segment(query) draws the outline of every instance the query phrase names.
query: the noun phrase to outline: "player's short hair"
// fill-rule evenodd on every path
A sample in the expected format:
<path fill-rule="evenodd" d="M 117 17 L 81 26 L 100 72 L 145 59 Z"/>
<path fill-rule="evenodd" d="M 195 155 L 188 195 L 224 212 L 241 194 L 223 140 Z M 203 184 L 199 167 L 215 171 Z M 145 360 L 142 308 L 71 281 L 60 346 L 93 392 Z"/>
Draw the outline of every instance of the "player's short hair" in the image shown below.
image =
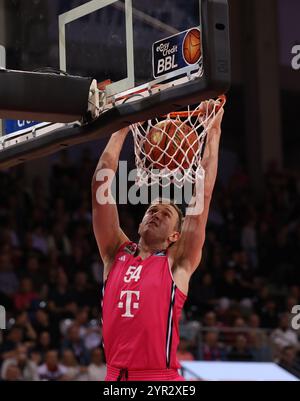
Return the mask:
<path fill-rule="evenodd" d="M 179 233 L 180 231 L 181 233 L 183 222 L 184 216 L 181 210 L 174 202 L 169 199 L 165 198 L 158 198 L 154 200 L 149 207 L 150 207 L 157 204 L 164 204 L 169 205 L 173 207 L 177 213 L 178 217 L 177 225 L 176 227 Z"/>

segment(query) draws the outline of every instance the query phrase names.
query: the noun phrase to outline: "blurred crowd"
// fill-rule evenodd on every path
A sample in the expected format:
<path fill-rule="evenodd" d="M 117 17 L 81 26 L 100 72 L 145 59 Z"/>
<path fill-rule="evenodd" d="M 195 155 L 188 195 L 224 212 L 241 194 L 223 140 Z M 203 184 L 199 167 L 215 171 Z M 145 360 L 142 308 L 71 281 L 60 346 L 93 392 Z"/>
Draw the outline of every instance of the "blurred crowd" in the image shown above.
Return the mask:
<path fill-rule="evenodd" d="M 72 162 L 66 152 L 61 153 L 51 169 L 50 178 L 46 180 L 38 174 L 29 181 L 21 167 L 0 174 L 0 305 L 5 306 L 7 313 L 7 330 L 0 331 L 0 368 L 1 380 L 104 380 L 106 368 L 101 343 L 101 301 L 103 264 L 100 259 L 92 228 L 90 183 L 97 162 L 88 150 L 84 150 L 79 160 Z M 181 340 L 178 352 L 178 360 L 274 361 L 295 375 L 300 375 L 299 332 L 292 328 L 292 307 L 300 304 L 300 234 L 299 209 L 300 177 L 294 171 L 279 171 L 273 163 L 265 175 L 264 193 L 260 198 L 254 197 L 249 178 L 240 166 L 226 185 L 217 183 L 212 203 L 201 265 L 192 278 L 189 295 L 181 320 Z M 122 228 L 132 240 L 137 241 L 137 227 L 145 209 L 137 206 L 120 206 L 119 211 Z"/>

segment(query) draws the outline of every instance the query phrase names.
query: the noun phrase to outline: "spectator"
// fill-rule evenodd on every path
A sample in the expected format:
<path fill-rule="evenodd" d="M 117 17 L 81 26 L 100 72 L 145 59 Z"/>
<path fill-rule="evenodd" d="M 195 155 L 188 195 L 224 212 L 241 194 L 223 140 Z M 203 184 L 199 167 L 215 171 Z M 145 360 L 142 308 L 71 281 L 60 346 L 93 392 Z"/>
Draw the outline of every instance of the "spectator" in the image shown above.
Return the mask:
<path fill-rule="evenodd" d="M 55 350 L 51 350 L 46 353 L 45 359 L 45 363 L 38 367 L 38 369 L 39 379 L 45 381 L 63 381 L 68 379 L 67 374 L 67 368 L 63 366 L 63 365 L 59 363 L 58 354 L 59 353 Z"/>
<path fill-rule="evenodd" d="M 34 316 L 33 325 L 37 334 L 38 335 L 39 335 L 43 332 L 49 332 L 49 333 L 51 337 L 51 342 L 54 347 L 58 347 L 60 342 L 59 321 L 56 316 L 55 314 L 50 314 L 52 313 L 47 312 L 47 310 L 43 308 L 39 308 L 41 309 L 38 309 Z"/>
<path fill-rule="evenodd" d="M 228 355 L 228 360 L 233 361 L 253 361 L 254 358 L 247 344 L 247 339 L 245 335 L 237 335 L 235 344 L 229 352 Z"/>
<path fill-rule="evenodd" d="M 298 358 L 297 360 L 297 349 L 291 346 L 285 346 L 285 347 L 281 349 L 280 358 L 277 364 L 286 370 L 300 379 L 300 362 Z"/>
<path fill-rule="evenodd" d="M 265 285 L 263 281 L 259 281 L 261 282 L 258 284 L 256 293 L 255 298 L 254 307 L 256 312 L 260 315 L 261 315 L 262 310 L 264 307 L 267 301 L 272 299 L 272 298 L 269 287 L 266 285 Z M 262 326 L 265 327 L 267 326 Z"/>
<path fill-rule="evenodd" d="M 2 380 L 5 381 L 13 381 L 13 382 L 22 380 L 22 375 L 20 370 L 18 366 L 14 364 L 10 364 L 7 368 L 3 374 L 3 376 Z"/>
<path fill-rule="evenodd" d="M 247 224 L 243 227 L 241 235 L 241 244 L 243 249 L 246 253 L 248 257 L 249 262 L 250 261 L 253 268 L 256 269 L 258 265 L 257 244 L 257 238 L 256 225 L 254 220 L 249 220 Z"/>
<path fill-rule="evenodd" d="M 242 288 L 239 282 L 237 277 L 236 272 L 233 268 L 229 267 L 224 273 L 223 277 L 219 282 L 218 286 L 217 287 L 217 293 L 219 297 L 225 297 L 229 299 L 238 300 L 242 299 Z"/>
<path fill-rule="evenodd" d="M 82 339 L 80 337 L 80 327 L 76 324 L 72 324 L 68 329 L 67 333 L 67 337 L 63 342 L 62 347 L 62 351 L 67 350 L 65 349 L 71 350 L 73 351 L 76 358 L 79 363 L 83 365 L 87 365 L 89 361 L 89 355 L 87 350 Z"/>
<path fill-rule="evenodd" d="M 248 321 L 248 327 L 255 330 L 260 328 L 260 318 L 258 314 L 254 313 L 253 313 L 249 316 Z"/>
<path fill-rule="evenodd" d="M 270 298 L 266 300 L 265 304 L 263 306 L 260 314 L 261 318 L 262 327 L 267 328 L 275 328 L 277 327 L 278 319 L 278 310 L 277 305 L 274 299 L 270 297 Z"/>
<path fill-rule="evenodd" d="M 106 376 L 106 367 L 104 362 L 103 353 L 102 349 L 98 348 L 96 348 L 91 351 L 91 362 L 88 366 L 87 371 L 87 380 L 90 381 L 104 381 Z"/>
<path fill-rule="evenodd" d="M 205 333 L 204 338 L 204 342 L 202 348 L 202 359 L 205 361 L 222 361 L 226 360 L 226 353 L 223 347 L 220 345 L 219 340 L 219 336 L 217 332 L 215 331 L 210 331 Z"/>
<path fill-rule="evenodd" d="M 75 320 L 74 318 L 74 323 L 79 326 L 80 334 L 81 339 L 84 339 L 87 333 L 88 327 L 88 317 L 89 319 L 88 309 L 86 308 L 81 308 L 76 315 Z"/>
<path fill-rule="evenodd" d="M 294 306 L 300 304 L 300 299 L 296 297 L 290 296 L 286 299 L 286 312 L 291 314 L 291 312 Z M 293 317 L 292 315 L 291 318 Z"/>
<path fill-rule="evenodd" d="M 66 374 L 68 380 L 73 381 L 77 380 L 79 381 L 85 378 L 84 374 L 87 372 L 87 368 L 80 365 L 76 359 L 75 355 L 74 355 L 73 351 L 67 349 L 63 351 L 62 362 L 66 369 L 67 369 Z"/>
<path fill-rule="evenodd" d="M 205 314 L 203 321 L 203 326 L 206 328 L 218 328 L 222 327 L 222 323 L 218 321 L 217 320 L 217 316 L 215 312 L 211 311 Z"/>
<path fill-rule="evenodd" d="M 43 362 L 45 359 L 45 357 L 48 351 L 50 351 L 52 348 L 51 337 L 49 333 L 50 332 L 44 331 L 40 333 L 38 339 L 36 346 L 32 349 L 32 352 L 37 353 L 40 355 L 40 358 Z"/>
<path fill-rule="evenodd" d="M 292 346 L 290 347 L 294 347 L 297 349 L 299 348 L 299 344 L 298 340 L 297 335 L 294 330 L 293 331 L 290 327 L 289 319 L 289 315 L 286 313 L 279 318 L 279 327 L 272 332 L 271 337 L 272 340 L 275 347 L 275 351 L 280 351 L 285 347 Z"/>
<path fill-rule="evenodd" d="M 33 286 L 31 278 L 25 277 L 21 279 L 19 291 L 15 294 L 14 299 L 15 308 L 18 310 L 29 310 L 33 307 L 33 302 L 38 301 L 38 294 L 33 290 Z"/>
<path fill-rule="evenodd" d="M 48 255 L 48 245 L 46 232 L 43 226 L 41 225 L 37 225 L 34 230 L 32 236 L 32 244 L 33 248 L 37 250 L 39 252 L 44 255 Z"/>
<path fill-rule="evenodd" d="M 69 287 L 69 281 L 67 276 L 65 272 L 61 267 L 57 271 L 56 282 L 56 286 L 50 291 L 49 296 L 49 310 L 54 314 L 61 318 L 65 316 L 67 310 L 66 306 L 71 303 L 73 299 L 72 294 L 68 287 Z"/>
<path fill-rule="evenodd" d="M 70 256 L 70 261 L 67 265 L 71 267 L 67 270 L 68 277 L 74 277 L 75 274 L 79 271 L 87 271 L 88 269 L 88 264 L 89 260 L 83 249 L 84 238 L 81 238 L 76 246 L 73 241 L 73 250 L 71 258 Z"/>
<path fill-rule="evenodd" d="M 202 278 L 200 286 L 195 281 L 195 285 L 192 286 L 190 290 L 191 294 L 190 293 L 191 298 L 188 302 L 197 308 L 197 312 L 201 314 L 212 309 L 216 302 L 216 289 L 213 283 L 213 279 L 210 273 L 205 273 Z"/>
<path fill-rule="evenodd" d="M 199 321 L 193 320 L 189 320 L 186 315 L 184 311 L 185 310 L 182 310 L 180 320 L 179 326 L 180 334 L 188 340 L 193 348 L 196 346 L 197 339 L 199 334 L 199 330 L 201 326 Z"/>
<path fill-rule="evenodd" d="M 35 254 L 37 250 L 34 248 L 33 243 L 32 232 L 30 231 L 26 231 L 24 234 L 23 244 L 22 248 L 23 252 L 23 256 L 25 261 L 29 259 L 31 255 L 33 255 Z M 28 270 L 26 273 L 28 274 Z"/>
<path fill-rule="evenodd" d="M 97 322 L 98 321 L 92 320 L 89 322 L 88 317 L 89 319 L 88 308 L 84 307 L 76 315 L 74 322 L 76 324 L 80 327 L 80 336 L 83 341 L 85 346 L 87 350 L 91 350 L 95 348 L 100 346 L 101 342 L 101 331 Z"/>
<path fill-rule="evenodd" d="M 232 263 L 237 273 L 237 277 L 242 288 L 242 292 L 243 298 L 252 299 L 254 294 L 253 287 L 254 287 L 253 282 L 255 270 L 254 266 L 250 263 L 250 259 L 245 251 L 239 250 L 232 253 L 232 258 L 228 264 Z"/>
<path fill-rule="evenodd" d="M 269 341 L 265 332 L 265 331 L 256 330 L 252 330 L 247 333 L 247 339 L 250 351 L 253 356 L 254 360 L 258 362 L 271 362 L 272 360 L 272 349 L 269 345 Z"/>
<path fill-rule="evenodd" d="M 239 335 L 245 335 L 246 328 L 246 324 L 244 319 L 242 317 L 238 316 L 234 318 L 233 327 L 232 325 L 233 329 L 232 331 L 228 331 L 223 333 L 222 340 L 227 344 L 232 345 L 236 343 L 236 340 Z"/>
<path fill-rule="evenodd" d="M 91 287 L 88 282 L 88 278 L 86 273 L 84 272 L 77 272 L 75 276 L 74 289 L 73 288 L 72 295 L 73 299 L 76 299 L 77 305 L 80 307 L 88 306 L 91 307 L 95 304 L 96 300 L 99 301 L 97 297 L 98 294 L 94 293 Z"/>
<path fill-rule="evenodd" d="M 33 349 L 34 350 L 30 350 L 29 355 L 30 360 L 35 363 L 36 367 L 37 366 L 41 365 L 44 361 L 42 358 L 41 354 Z"/>
<path fill-rule="evenodd" d="M 35 363 L 28 358 L 27 353 L 27 349 L 25 346 L 19 345 L 16 350 L 15 357 L 6 359 L 2 365 L 1 374 L 1 378 L 4 379 L 7 377 L 7 371 L 9 367 L 14 366 L 18 367 L 19 371 L 18 380 L 27 381 L 36 381 L 40 379 L 37 372 L 37 367 Z"/>
<path fill-rule="evenodd" d="M 65 228 L 63 223 L 59 222 L 56 222 L 53 228 L 53 234 L 49 235 L 48 240 L 48 247 L 49 251 L 54 251 L 58 252 L 62 256 L 70 256 L 71 254 L 71 244 L 69 239 L 65 232 Z"/>
<path fill-rule="evenodd" d="M 17 315 L 16 320 L 16 325 L 22 328 L 23 330 L 23 334 L 25 342 L 26 341 L 35 341 L 37 338 L 37 334 L 33 327 L 29 318 L 28 312 L 24 311 L 22 311 Z"/>
<path fill-rule="evenodd" d="M 43 309 L 38 309 L 35 314 L 34 316 L 35 318 L 33 324 L 35 330 L 38 335 L 42 332 L 45 331 L 50 330 L 49 316 L 47 312 Z"/>
<path fill-rule="evenodd" d="M 41 257 L 35 252 L 31 252 L 33 253 L 28 254 L 26 262 L 26 277 L 29 277 L 32 281 L 34 283 L 34 287 L 37 292 L 39 292 L 45 284 L 46 282 L 46 272 L 42 270 L 41 265 Z"/>
<path fill-rule="evenodd" d="M 14 271 L 11 258 L 12 257 L 10 253 L 1 253 L 0 251 L 0 292 L 4 294 L 9 297 L 14 295 L 17 291 L 19 286 L 19 281 L 17 276 L 15 272 Z"/>
<path fill-rule="evenodd" d="M 9 331 L 5 340 L 1 346 L 0 349 L 0 358 L 1 356 L 3 361 L 4 360 L 15 356 L 17 347 L 23 343 L 24 339 L 24 335 L 22 327 L 15 325 Z"/>
<path fill-rule="evenodd" d="M 104 266 L 102 260 L 98 257 L 93 257 L 92 262 L 90 268 L 91 268 L 92 278 L 97 284 L 98 282 L 99 287 L 102 287 L 103 285 L 103 276 Z"/>
<path fill-rule="evenodd" d="M 250 350 L 254 357 L 255 361 L 261 362 L 272 361 L 272 350 L 269 345 L 268 334 L 265 330 L 261 329 L 261 324 L 259 315 L 253 312 L 249 317 L 247 322 L 248 324 L 247 338 Z"/>
<path fill-rule="evenodd" d="M 68 210 L 66 208 L 64 199 L 61 197 L 56 197 L 54 205 L 53 210 L 51 210 L 51 217 L 52 221 L 62 221 L 65 225 L 70 223 L 70 218 Z"/>
<path fill-rule="evenodd" d="M 89 325 L 88 331 L 85 337 L 84 342 L 86 349 L 90 352 L 93 348 L 100 347 L 102 342 L 102 331 L 97 322 L 96 320 L 90 322 L 90 327 Z"/>

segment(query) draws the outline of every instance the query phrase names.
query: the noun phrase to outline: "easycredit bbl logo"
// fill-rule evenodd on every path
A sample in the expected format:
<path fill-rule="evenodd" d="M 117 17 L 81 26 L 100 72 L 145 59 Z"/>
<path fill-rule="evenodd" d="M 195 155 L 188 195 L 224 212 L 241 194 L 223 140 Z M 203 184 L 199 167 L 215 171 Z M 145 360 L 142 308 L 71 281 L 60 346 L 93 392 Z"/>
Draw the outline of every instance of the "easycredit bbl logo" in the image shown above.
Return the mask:
<path fill-rule="evenodd" d="M 154 43 L 152 50 L 153 62 L 153 74 L 156 79 L 168 73 L 179 70 L 186 67 L 195 65 L 196 66 L 199 64 L 202 58 L 202 46 L 201 33 L 200 29 L 196 27 L 172 36 Z"/>

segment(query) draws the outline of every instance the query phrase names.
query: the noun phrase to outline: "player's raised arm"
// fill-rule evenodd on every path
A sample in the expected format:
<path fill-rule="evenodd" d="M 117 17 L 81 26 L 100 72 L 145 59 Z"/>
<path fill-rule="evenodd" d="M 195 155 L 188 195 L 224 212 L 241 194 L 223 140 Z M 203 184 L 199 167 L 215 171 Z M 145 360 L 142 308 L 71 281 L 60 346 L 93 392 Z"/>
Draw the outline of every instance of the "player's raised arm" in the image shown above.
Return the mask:
<path fill-rule="evenodd" d="M 100 158 L 92 180 L 92 199 L 93 229 L 101 256 L 104 264 L 104 274 L 107 275 L 111 264 L 120 245 L 129 240 L 121 229 L 119 223 L 119 219 L 117 207 L 114 199 L 110 191 L 111 182 L 117 170 L 121 150 L 124 142 L 129 131 L 128 127 L 113 134 L 110 139 L 103 153 Z"/>
<path fill-rule="evenodd" d="M 195 213 L 189 214 L 185 217 L 180 239 L 172 251 L 173 265 L 175 269 L 181 269 L 183 274 L 189 279 L 192 274 L 198 266 L 201 260 L 203 246 L 205 239 L 205 233 L 210 204 L 217 175 L 219 146 L 221 134 L 221 124 L 224 112 L 222 107 L 218 112 L 210 128 L 208 129 L 206 146 L 201 164 L 205 172 L 204 189 L 204 194 L 200 194 L 196 191 L 195 196 L 204 196 L 204 202 L 203 211 L 199 214 Z M 203 107 L 207 107 L 204 101 Z M 195 198 L 195 203 L 199 200 Z"/>

